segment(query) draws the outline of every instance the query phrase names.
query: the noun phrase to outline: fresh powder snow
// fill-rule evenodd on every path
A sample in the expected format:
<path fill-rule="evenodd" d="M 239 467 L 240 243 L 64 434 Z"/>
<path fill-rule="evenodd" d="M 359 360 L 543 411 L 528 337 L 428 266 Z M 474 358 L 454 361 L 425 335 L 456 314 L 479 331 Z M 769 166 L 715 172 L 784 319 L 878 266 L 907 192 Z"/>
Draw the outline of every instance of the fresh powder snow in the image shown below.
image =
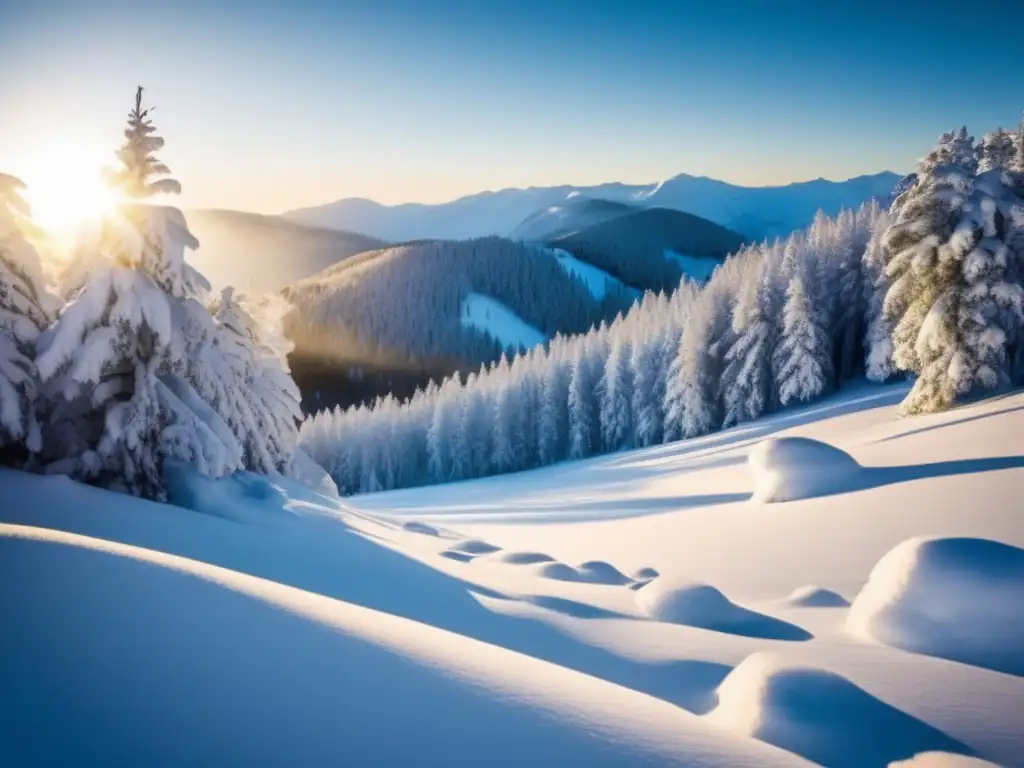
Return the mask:
<path fill-rule="evenodd" d="M 1024 393 L 995 398 L 909 421 L 895 418 L 908 385 L 855 385 L 824 400 L 699 438 L 478 480 L 339 499 L 312 466 L 301 474 L 320 491 L 289 478 L 240 473 L 214 481 L 178 464 L 170 467 L 165 505 L 54 478 L 0 469 L 0 690 L 0 755 L 4 764 L 70 764 L 85 755 L 102 764 L 183 765 L 218 759 L 234 764 L 412 764 L 438 755 L 446 764 L 681 765 L 977 766 L 1018 764 L 1024 749 L 1022 634 L 1024 528 L 1017 514 L 1023 477 Z M 758 500 L 759 454 L 767 456 L 791 499 Z M 828 476 L 833 466 L 857 468 L 838 482 L 808 487 L 805 463 Z"/>

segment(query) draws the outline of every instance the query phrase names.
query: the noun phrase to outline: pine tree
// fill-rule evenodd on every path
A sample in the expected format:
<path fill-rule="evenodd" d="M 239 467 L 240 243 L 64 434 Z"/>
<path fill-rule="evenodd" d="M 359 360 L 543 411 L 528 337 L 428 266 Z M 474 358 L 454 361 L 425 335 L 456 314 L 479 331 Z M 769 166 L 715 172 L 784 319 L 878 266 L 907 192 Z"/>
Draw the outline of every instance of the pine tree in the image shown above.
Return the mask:
<path fill-rule="evenodd" d="M 53 326 L 38 338 L 37 370 L 47 389 L 49 406 L 47 459 L 57 468 L 91 481 L 157 499 L 163 498 L 163 465 L 168 459 L 189 462 L 207 476 L 218 476 L 240 469 L 243 450 L 226 422 L 202 398 L 189 381 L 204 377 L 196 368 L 204 358 L 200 350 L 215 332 L 214 320 L 196 298 L 209 284 L 184 261 L 185 248 L 197 246 L 180 211 L 173 208 L 131 205 L 104 221 L 82 248 L 91 252 L 87 280 Z M 168 171 L 152 154 L 161 144 L 141 107 L 141 89 L 125 136 L 130 140 L 118 154 L 123 166 L 112 176 L 129 196 L 144 197 L 160 191 L 178 191 L 177 181 L 152 178 Z"/>
<path fill-rule="evenodd" d="M 751 259 L 733 315 L 734 340 L 725 357 L 726 364 L 721 383 L 725 412 L 722 427 L 729 427 L 758 417 L 770 409 L 772 404 L 771 379 L 771 357 L 775 334 L 765 305 L 769 297 L 768 285 L 770 278 L 766 264 Z"/>
<path fill-rule="evenodd" d="M 940 167 L 950 165 L 958 167 L 966 173 L 973 175 L 978 169 L 978 161 L 974 138 L 968 134 L 966 127 L 940 135 L 936 146 L 931 150 L 919 161 L 917 174 L 919 182 Z"/>
<path fill-rule="evenodd" d="M 434 409 L 430 426 L 427 432 L 428 468 L 433 480 L 440 483 L 453 479 L 455 460 L 456 435 L 460 422 L 460 405 L 456 396 L 457 380 L 449 377 L 441 386 L 438 399 Z M 457 461 L 461 468 L 465 463 L 461 456 Z"/>
<path fill-rule="evenodd" d="M 664 416 L 663 408 L 664 392 L 659 390 L 659 376 L 664 348 L 664 331 L 651 328 L 637 335 L 631 344 L 632 354 L 631 364 L 633 387 L 631 398 L 632 415 L 636 445 L 644 447 L 656 444 L 662 440 Z"/>
<path fill-rule="evenodd" d="M 41 450 L 41 437 L 37 416 L 38 378 L 35 367 L 35 342 L 51 321 L 56 309 L 56 299 L 47 289 L 37 251 L 25 236 L 25 230 L 32 230 L 28 207 L 21 195 L 23 184 L 16 178 L 0 173 L 0 450 L 5 454 L 15 454 L 19 464 L 25 452 L 35 453 Z M 15 456 L 11 455 L 7 460 L 15 462 Z"/>
<path fill-rule="evenodd" d="M 871 235 L 862 257 L 862 269 L 864 276 L 865 337 L 864 342 L 866 375 L 871 381 L 884 382 L 892 375 L 892 330 L 883 313 L 884 300 L 890 284 L 885 272 L 890 257 L 882 241 L 890 223 L 889 214 L 882 210 L 872 224 Z"/>
<path fill-rule="evenodd" d="M 786 406 L 794 403 L 810 401 L 825 392 L 831 379 L 831 368 L 827 335 L 818 323 L 801 275 L 799 271 L 790 281 L 783 313 L 782 335 L 772 359 L 775 380 L 780 404 Z"/>
<path fill-rule="evenodd" d="M 543 380 L 540 406 L 538 416 L 538 457 L 540 465 L 548 465 L 559 461 L 565 457 L 568 443 L 568 412 L 570 364 L 562 359 L 562 342 L 558 340 L 548 366 L 547 374 Z"/>
<path fill-rule="evenodd" d="M 629 343 L 617 338 L 612 342 L 598 390 L 599 406 L 599 420 L 603 446 L 606 452 L 632 447 L 633 441 L 632 407 L 631 400 L 633 385 L 630 363 L 632 354 Z"/>
<path fill-rule="evenodd" d="M 885 244 L 892 255 L 886 274 L 892 283 L 885 300 L 885 316 L 894 326 L 894 365 L 918 375 L 915 385 L 901 407 L 905 413 L 929 412 L 948 407 L 956 397 L 977 387 L 989 389 L 1005 385 L 1009 380 L 1008 344 L 1024 316 L 1024 293 L 1019 282 L 1012 278 L 1012 250 L 1007 246 L 1008 226 L 1019 201 L 1007 185 L 1008 175 L 998 168 L 974 176 L 975 166 L 960 161 L 941 165 L 922 164 L 917 193 L 910 199 L 886 234 Z"/>
<path fill-rule="evenodd" d="M 995 170 L 1012 170 L 1016 157 L 1016 148 L 1013 135 L 1004 131 L 1001 127 L 995 131 L 986 134 L 978 144 L 977 149 L 978 161 L 978 172 L 984 172 Z"/>
<path fill-rule="evenodd" d="M 573 459 L 585 458 L 593 454 L 596 448 L 595 433 L 599 433 L 599 414 L 595 406 L 595 395 L 596 385 L 591 374 L 591 367 L 582 348 L 582 344 L 578 342 L 572 365 L 568 397 L 569 457 Z"/>
<path fill-rule="evenodd" d="M 243 467 L 262 474 L 288 471 L 298 440 L 297 422 L 301 415 L 298 390 L 286 367 L 287 344 L 283 345 L 278 331 L 280 319 L 263 316 L 259 323 L 243 304 L 236 299 L 233 287 L 223 289 L 215 310 L 216 327 L 213 344 L 204 344 L 200 366 L 193 364 L 188 367 L 189 379 L 204 398 L 225 418 L 243 449 Z"/>
<path fill-rule="evenodd" d="M 156 135 L 150 115 L 155 108 L 144 109 L 142 104 L 143 88 L 139 86 L 136 93 L 134 108 L 128 113 L 128 125 L 124 132 L 125 140 L 117 154 L 121 166 L 107 172 L 109 182 L 129 197 L 135 199 L 144 199 L 157 194 L 181 194 L 180 183 L 171 178 L 164 178 L 170 175 L 170 169 L 156 157 L 155 153 L 164 147 L 164 139 Z"/>

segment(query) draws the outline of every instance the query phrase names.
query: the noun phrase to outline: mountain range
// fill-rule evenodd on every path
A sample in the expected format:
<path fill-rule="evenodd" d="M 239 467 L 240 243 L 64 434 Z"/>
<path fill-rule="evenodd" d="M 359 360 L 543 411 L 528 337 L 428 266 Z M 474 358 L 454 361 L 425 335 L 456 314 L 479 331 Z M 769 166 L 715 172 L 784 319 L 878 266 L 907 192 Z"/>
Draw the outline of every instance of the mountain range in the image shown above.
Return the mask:
<path fill-rule="evenodd" d="M 705 177 L 681 174 L 660 183 L 643 185 L 609 183 L 592 186 L 566 185 L 482 192 L 439 204 L 410 203 L 386 205 L 362 198 L 348 198 L 319 206 L 290 211 L 282 215 L 287 219 L 309 225 L 351 231 L 393 242 L 421 239 L 462 239 L 493 235 L 522 237 L 522 227 L 529 234 L 529 220 L 547 209 L 557 208 L 578 197 L 636 206 L 668 208 L 700 216 L 755 240 L 783 236 L 808 224 L 819 209 L 832 216 L 843 208 L 854 208 L 870 198 L 888 198 L 901 175 L 886 171 L 877 174 L 860 176 L 843 181 L 819 179 L 780 186 L 745 187 Z"/>

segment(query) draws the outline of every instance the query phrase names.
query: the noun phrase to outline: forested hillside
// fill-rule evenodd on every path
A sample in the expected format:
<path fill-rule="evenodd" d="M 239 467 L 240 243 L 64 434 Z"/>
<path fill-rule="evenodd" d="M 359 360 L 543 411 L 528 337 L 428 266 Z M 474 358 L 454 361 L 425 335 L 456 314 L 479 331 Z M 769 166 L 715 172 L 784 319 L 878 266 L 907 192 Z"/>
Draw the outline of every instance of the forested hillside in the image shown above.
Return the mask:
<path fill-rule="evenodd" d="M 509 472 L 600 453 L 693 437 L 750 420 L 787 405 L 812 401 L 858 375 L 883 380 L 900 373 L 917 377 L 902 407 L 905 414 L 942 410 L 966 393 L 1003 388 L 1024 378 L 1024 134 L 989 133 L 977 144 L 965 129 L 943 135 L 887 212 L 875 203 L 831 219 L 820 213 L 810 228 L 781 241 L 747 249 L 727 260 L 704 287 L 685 280 L 675 295 L 649 294 L 624 317 L 581 336 L 556 338 L 548 345 L 488 367 L 463 382 L 453 377 L 402 402 L 388 396 L 371 406 L 323 412 L 304 422 L 301 442 L 348 494 Z"/>
<path fill-rule="evenodd" d="M 506 349 L 499 336 L 463 320 L 470 308 L 465 304 L 472 294 L 491 297 L 546 337 L 559 333 L 579 333 L 629 307 L 634 295 L 612 284 L 601 300 L 593 298 L 585 283 L 569 274 L 549 249 L 498 238 L 465 241 L 432 241 L 411 243 L 362 254 L 286 289 L 284 295 L 295 307 L 288 330 L 300 353 L 313 350 L 322 358 L 334 356 L 340 360 L 363 359 L 369 356 L 399 360 L 451 359 L 476 364 L 497 359 Z"/>
<path fill-rule="evenodd" d="M 639 290 L 674 290 L 683 276 L 696 277 L 686 272 L 685 262 L 672 256 L 683 256 L 709 261 L 709 266 L 698 270 L 701 279 L 728 255 L 737 252 L 746 242 L 741 235 L 700 217 L 665 208 L 647 208 L 613 216 L 585 228 L 549 240 L 550 246 L 567 250 L 578 258 L 600 268 Z"/>

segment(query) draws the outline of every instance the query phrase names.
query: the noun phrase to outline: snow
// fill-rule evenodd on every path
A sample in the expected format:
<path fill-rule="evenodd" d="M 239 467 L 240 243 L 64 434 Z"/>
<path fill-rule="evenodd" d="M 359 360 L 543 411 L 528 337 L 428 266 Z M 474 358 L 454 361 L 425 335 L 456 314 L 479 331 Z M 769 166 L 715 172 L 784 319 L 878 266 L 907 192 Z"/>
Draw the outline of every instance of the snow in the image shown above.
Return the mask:
<path fill-rule="evenodd" d="M 765 503 L 782 502 L 813 497 L 843 490 L 860 474 L 860 468 L 856 461 L 843 451 L 820 441 L 799 437 L 781 437 L 763 440 L 750 452 L 748 460 L 754 483 L 753 499 Z"/>
<path fill-rule="evenodd" d="M 902 542 L 885 555 L 871 572 L 868 582 L 854 602 L 847 621 L 850 630 L 888 645 L 1024 676 L 1024 565 L 1024 549 L 991 540 L 962 537 L 935 538 L 921 537 Z"/>
<path fill-rule="evenodd" d="M 752 736 L 805 756 L 819 764 L 839 767 L 844 766 L 886 765 L 893 754 L 913 754 L 933 750 L 964 750 L 963 746 L 941 732 L 885 703 L 838 674 L 816 667 L 793 664 L 774 654 L 759 651 L 748 657 L 728 675 L 718 690 L 718 706 L 708 715 L 711 720 L 737 732 Z M 849 721 L 857 722 L 857 728 L 849 728 Z"/>
<path fill-rule="evenodd" d="M 1006 661 L 1006 650 L 1021 647 L 1019 560 L 1024 530 L 1018 513 L 1023 474 L 1024 392 L 912 419 L 895 418 L 908 385 L 857 385 L 817 403 L 700 438 L 481 480 L 338 499 L 290 479 L 241 474 L 211 482 L 184 470 L 167 483 L 176 508 L 53 478 L 0 469 L 0 762 L 7 764 L 135 764 L 325 764 L 800 765 L 806 762 L 842 766 L 1019 764 L 1024 748 L 1024 674 Z M 800 437 L 841 452 L 859 465 L 855 481 L 771 506 L 754 502 L 749 456 L 765 440 Z M 926 617 L 937 648 L 893 641 L 890 631 L 917 638 Z"/>
<path fill-rule="evenodd" d="M 573 278 L 583 283 L 593 298 L 600 301 L 606 296 L 609 283 L 616 285 L 627 292 L 639 293 L 624 284 L 617 278 L 597 267 L 581 260 L 563 249 L 550 249 L 560 266 Z"/>
<path fill-rule="evenodd" d="M 679 254 L 673 251 L 666 249 L 663 253 L 665 260 L 676 262 L 681 268 L 684 275 L 700 283 L 706 282 L 711 276 L 715 269 L 722 263 L 719 259 L 711 257 L 702 257 Z"/>
<path fill-rule="evenodd" d="M 462 301 L 460 315 L 462 326 L 472 327 L 489 334 L 505 347 L 524 348 L 528 349 L 543 343 L 546 337 L 537 329 L 526 322 L 503 303 L 487 295 L 471 292 Z"/>

